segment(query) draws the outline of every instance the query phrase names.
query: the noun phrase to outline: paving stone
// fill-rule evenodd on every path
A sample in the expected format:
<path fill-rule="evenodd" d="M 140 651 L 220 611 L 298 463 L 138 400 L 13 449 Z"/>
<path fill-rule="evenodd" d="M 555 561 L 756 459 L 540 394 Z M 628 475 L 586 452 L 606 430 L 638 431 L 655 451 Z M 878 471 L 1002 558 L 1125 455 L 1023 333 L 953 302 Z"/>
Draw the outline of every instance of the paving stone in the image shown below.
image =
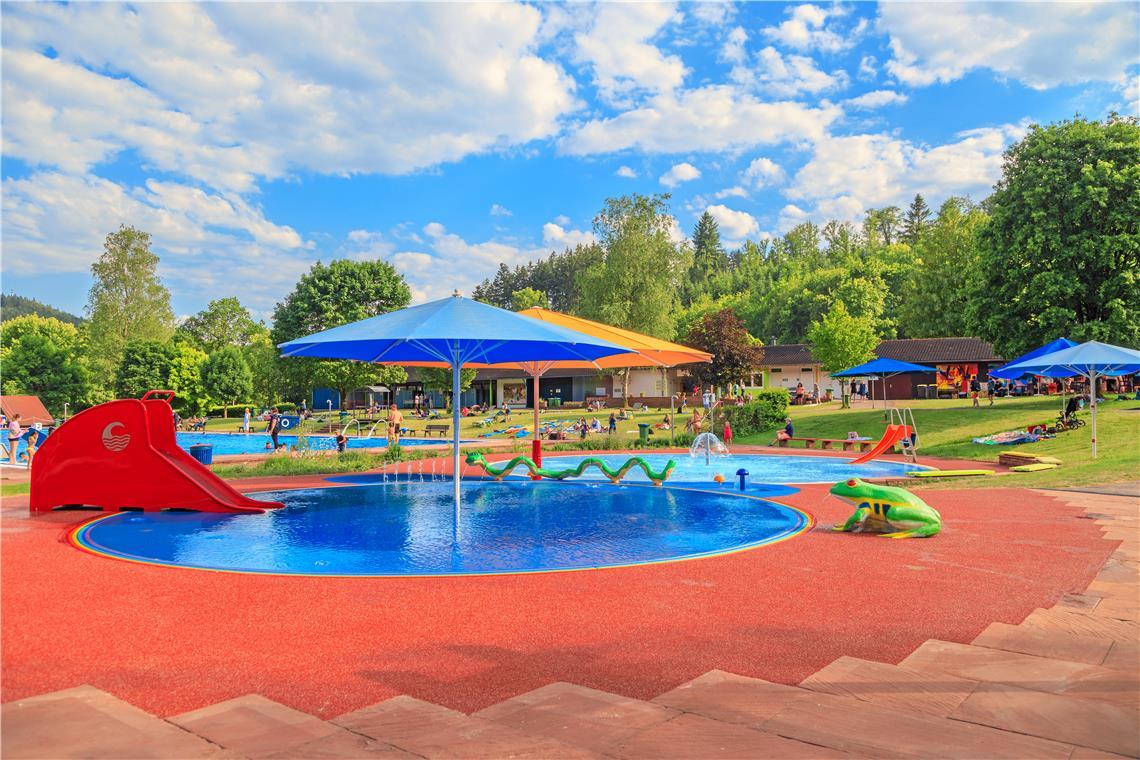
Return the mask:
<path fill-rule="evenodd" d="M 1092 581 L 1086 590 L 1086 594 L 1098 596 L 1106 599 L 1119 598 L 1136 602 L 1138 595 L 1137 585 L 1133 582 L 1125 581 L 1110 581 L 1097 579 Z"/>
<path fill-rule="evenodd" d="M 387 760 L 411 760 L 419 756 L 367 737 L 344 730 L 333 733 L 268 757 L 277 760 L 302 760 L 332 758 L 375 758 Z"/>
<path fill-rule="evenodd" d="M 738 675 L 717 670 L 713 670 L 651 700 L 657 704 L 722 721 L 758 726 L 785 707 L 791 701 L 807 695 L 803 689 Z"/>
<path fill-rule="evenodd" d="M 905 710 L 915 710 L 942 717 L 949 715 L 973 690 L 978 682 L 944 674 L 932 675 L 889 664 L 848 657 L 842 657 L 800 682 L 802 688 L 853 698 L 882 706 Z"/>
<path fill-rule="evenodd" d="M 1061 630 L 1009 625 L 1002 623 L 993 623 L 972 641 L 973 645 L 1044 657 L 1097 665 L 1102 663 L 1114 643 L 1111 639 L 1073 634 Z"/>
<path fill-rule="evenodd" d="M 567 683 L 554 683 L 501 702 L 478 712 L 474 716 L 537 735 L 546 736 L 597 752 L 607 752 L 634 733 L 677 716 L 679 712 L 664 706 Z"/>
<path fill-rule="evenodd" d="M 1125 756 L 1094 749 L 1082 747 L 1075 747 L 1069 760 L 1131 760 Z"/>
<path fill-rule="evenodd" d="M 952 717 L 957 719 L 1077 745 L 1133 756 L 1140 755 L 1140 711 L 1105 702 L 1031 691 L 1000 684 L 982 684 L 961 704 Z"/>
<path fill-rule="evenodd" d="M 537 735 L 495 722 L 468 716 L 463 722 L 417 736 L 402 739 L 401 747 L 417 755 L 429 758 L 442 758 L 458 760 L 496 760 L 503 758 L 546 760 L 554 758 L 561 760 L 594 760 L 601 756 L 581 746 L 582 742 L 569 744 L 548 736 Z"/>
<path fill-rule="evenodd" d="M 1140 582 L 1140 572 L 1136 563 L 1131 563 L 1114 560 L 1109 560 L 1097 575 L 1097 580 L 1103 580 L 1107 582 L 1114 582 L 1135 583 Z"/>
<path fill-rule="evenodd" d="M 1027 616 L 1022 625 L 1059 629 L 1080 635 L 1088 635 L 1126 642 L 1140 640 L 1140 626 L 1133 622 L 1073 613 L 1057 608 L 1045 610 L 1039 609 Z"/>
<path fill-rule="evenodd" d="M 337 732 L 338 728 L 312 715 L 291 708 L 257 694 L 250 694 L 169 718 L 170 722 L 228 749 L 232 749 L 250 757 L 262 757 L 287 751 Z"/>
<path fill-rule="evenodd" d="M 463 713 L 407 696 L 398 696 L 377 704 L 331 719 L 330 723 L 383 742 L 402 747 L 405 741 L 430 733 L 463 725 L 468 719 Z"/>
<path fill-rule="evenodd" d="M 7 703 L 0 708 L 0 754 L 5 758 L 61 758 L 190 758 L 213 757 L 221 754 L 218 747 L 201 738 L 91 686 L 86 685 Z"/>
<path fill-rule="evenodd" d="M 1140 642 L 1119 642 L 1114 643 L 1101 666 L 1119 670 L 1134 674 L 1140 672 Z"/>
<path fill-rule="evenodd" d="M 634 759 L 648 758 L 657 759 L 677 758 L 687 760 L 694 758 L 780 758 L 785 760 L 846 757 L 845 753 L 760 731 L 735 723 L 728 723 L 693 714 L 682 715 L 639 732 L 622 742 L 616 753 L 620 757 Z"/>
<path fill-rule="evenodd" d="M 930 673 L 946 673 L 973 680 L 1008 684 L 1036 691 L 1077 695 L 1082 697 L 1135 705 L 1140 699 L 1140 683 L 1128 673 L 1092 665 L 936 640 L 928 640 L 901 662 L 903 666 Z"/>
<path fill-rule="evenodd" d="M 1069 609 L 1086 610 L 1094 608 L 1099 602 L 1101 598 L 1096 596 L 1082 594 L 1066 593 L 1058 602 L 1057 606 Z"/>
<path fill-rule="evenodd" d="M 1134 599 L 1133 600 L 1118 598 L 1104 598 L 1089 614 L 1097 617 L 1135 622 L 1140 621 L 1140 601 Z"/>
<path fill-rule="evenodd" d="M 764 723 L 763 729 L 780 735 L 862 756 L 885 757 L 958 758 L 1068 758 L 1072 749 L 1069 745 L 956 720 L 917 713 L 911 713 L 823 693 L 813 693 L 810 698 L 795 701 Z"/>

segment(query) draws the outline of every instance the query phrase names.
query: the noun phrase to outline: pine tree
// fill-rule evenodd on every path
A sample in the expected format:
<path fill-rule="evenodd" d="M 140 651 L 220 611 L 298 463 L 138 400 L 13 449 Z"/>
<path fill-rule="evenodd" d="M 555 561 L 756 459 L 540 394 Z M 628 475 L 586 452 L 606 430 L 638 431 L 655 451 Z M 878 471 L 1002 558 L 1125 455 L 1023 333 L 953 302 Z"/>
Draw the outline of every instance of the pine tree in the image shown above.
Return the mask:
<path fill-rule="evenodd" d="M 684 305 L 688 305 L 710 292 L 712 279 L 729 268 L 729 261 L 720 239 L 718 223 L 709 212 L 705 211 L 699 219 L 693 233 L 693 262 L 689 270 L 683 294 Z"/>
<path fill-rule="evenodd" d="M 921 195 L 917 193 L 904 215 L 902 230 L 902 239 L 913 247 L 929 225 L 928 220 L 932 212 Z"/>

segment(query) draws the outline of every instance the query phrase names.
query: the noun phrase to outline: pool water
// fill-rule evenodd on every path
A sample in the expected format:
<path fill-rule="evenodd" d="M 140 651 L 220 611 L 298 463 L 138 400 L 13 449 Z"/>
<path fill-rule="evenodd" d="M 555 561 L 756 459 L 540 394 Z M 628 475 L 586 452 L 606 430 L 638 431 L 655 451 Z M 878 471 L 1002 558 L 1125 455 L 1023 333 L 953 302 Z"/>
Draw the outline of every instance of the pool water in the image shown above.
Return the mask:
<path fill-rule="evenodd" d="M 659 472 L 671 458 L 677 465 L 666 483 L 711 483 L 717 474 L 723 475 L 727 482 L 735 482 L 738 469 L 748 469 L 748 482 L 773 484 L 796 483 L 832 483 L 854 477 L 865 478 L 903 477 L 908 472 L 927 468 L 907 463 L 873 461 L 854 466 L 849 458 L 785 455 L 732 455 L 712 456 L 706 466 L 704 456 L 692 457 L 685 453 L 675 454 L 642 454 L 652 470 Z M 589 455 L 543 455 L 543 467 L 549 470 L 571 469 Z M 612 468 L 617 468 L 630 458 L 629 453 L 598 456 Z M 648 482 L 648 478 L 638 466 L 628 472 L 625 479 L 632 482 Z M 594 466 L 584 472 L 580 480 L 606 480 L 604 474 Z M 521 477 L 527 472 L 524 467 L 513 471 Z"/>
<path fill-rule="evenodd" d="M 243 434 L 178 432 L 176 435 L 179 446 L 188 451 L 191 445 L 204 444 L 212 445 L 214 455 L 253 454 L 261 454 L 270 453 L 266 446 L 271 444 L 270 435 L 258 433 Z M 387 446 L 387 439 L 383 437 L 363 438 L 348 437 L 347 448 L 351 449 L 366 448 L 383 448 Z M 319 435 L 307 435 L 305 439 L 308 448 L 316 450 L 336 450 L 335 436 Z M 451 439 L 418 439 L 400 438 L 400 446 L 418 446 L 443 443 L 448 443 Z M 298 436 L 294 435 L 278 435 L 279 443 L 292 447 L 296 445 Z"/>
<path fill-rule="evenodd" d="M 79 547 L 117 558 L 194 568 L 284 574 L 376 576 L 511 573 L 608 567 L 702 557 L 753 547 L 793 536 L 811 526 L 808 515 L 774 502 L 731 493 L 632 485 L 537 482 L 470 482 L 463 485 L 462 505 L 457 520 L 451 482 L 400 482 L 383 485 L 351 486 L 259 494 L 255 498 L 282 501 L 286 507 L 257 515 L 210 514 L 181 512 L 117 513 L 83 525 L 72 536 Z"/>

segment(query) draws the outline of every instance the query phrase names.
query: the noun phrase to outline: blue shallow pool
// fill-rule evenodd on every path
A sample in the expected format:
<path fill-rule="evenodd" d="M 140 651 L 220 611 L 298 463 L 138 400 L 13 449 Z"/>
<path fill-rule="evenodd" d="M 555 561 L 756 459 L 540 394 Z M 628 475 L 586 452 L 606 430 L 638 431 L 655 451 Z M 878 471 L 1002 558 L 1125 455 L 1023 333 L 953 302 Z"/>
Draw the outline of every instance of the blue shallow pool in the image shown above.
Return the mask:
<path fill-rule="evenodd" d="M 173 512 L 115 514 L 84 525 L 73 537 L 85 549 L 124 559 L 197 568 L 289 574 L 374 576 L 509 573 L 596 568 L 701 557 L 757 546 L 792 536 L 810 526 L 810 518 L 798 511 L 769 501 L 721 492 L 585 483 L 477 482 L 465 484 L 458 524 L 450 482 L 414 482 L 268 493 L 257 497 L 285 502 L 285 508 L 260 515 L 219 515 Z"/>
<path fill-rule="evenodd" d="M 859 465 L 851 465 L 851 458 L 786 455 L 738 455 L 712 456 L 707 466 L 703 456 L 691 457 L 686 453 L 678 454 L 645 454 L 644 457 L 654 471 L 660 471 L 669 459 L 673 459 L 677 465 L 667 483 L 711 483 L 717 474 L 723 475 L 728 482 L 735 481 L 737 471 L 742 468 L 749 471 L 749 482 L 773 484 L 796 483 L 832 483 L 853 477 L 866 478 L 903 477 L 906 472 L 927 468 L 911 464 L 893 462 L 873 461 Z M 588 455 L 552 455 L 543 456 L 543 466 L 551 470 L 573 468 Z M 613 454 L 599 457 L 615 468 L 624 463 L 631 454 Z M 625 479 L 636 482 L 649 482 L 641 468 L 633 468 Z M 581 479 L 605 480 L 605 476 L 596 468 L 588 468 Z M 516 474 L 526 473 L 525 467 L 515 470 Z"/>
<path fill-rule="evenodd" d="M 270 435 L 258 433 L 242 434 L 177 432 L 177 442 L 181 448 L 188 450 L 191 445 L 200 444 L 208 444 L 214 447 L 214 455 L 251 454 L 261 454 L 270 453 L 266 446 L 271 443 Z M 318 450 L 335 450 L 335 437 L 326 435 L 310 435 L 305 437 L 308 448 Z M 386 438 L 371 438 L 365 439 L 349 437 L 347 444 L 348 449 L 367 448 L 383 448 L 387 446 Z M 400 442 L 401 446 L 417 446 L 444 443 L 449 443 L 451 439 L 417 439 L 401 438 Z M 279 443 L 294 447 L 297 442 L 297 435 L 278 435 Z"/>

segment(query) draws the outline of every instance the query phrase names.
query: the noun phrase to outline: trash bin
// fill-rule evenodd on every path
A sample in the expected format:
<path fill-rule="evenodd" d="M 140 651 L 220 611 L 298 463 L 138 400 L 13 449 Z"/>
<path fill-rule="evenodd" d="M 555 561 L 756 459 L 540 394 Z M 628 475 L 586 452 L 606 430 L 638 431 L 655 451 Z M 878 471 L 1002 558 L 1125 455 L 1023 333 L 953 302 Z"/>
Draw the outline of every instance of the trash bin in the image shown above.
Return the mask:
<path fill-rule="evenodd" d="M 212 465 L 213 446 L 209 444 L 194 444 L 189 447 L 189 452 L 192 458 L 204 465 Z"/>
<path fill-rule="evenodd" d="M 643 446 L 648 444 L 648 438 L 652 426 L 648 423 L 638 423 L 639 431 L 639 442 Z"/>
<path fill-rule="evenodd" d="M 561 407 L 562 403 L 562 399 L 559 397 L 552 397 L 547 399 L 548 406 L 552 408 L 557 408 Z"/>

